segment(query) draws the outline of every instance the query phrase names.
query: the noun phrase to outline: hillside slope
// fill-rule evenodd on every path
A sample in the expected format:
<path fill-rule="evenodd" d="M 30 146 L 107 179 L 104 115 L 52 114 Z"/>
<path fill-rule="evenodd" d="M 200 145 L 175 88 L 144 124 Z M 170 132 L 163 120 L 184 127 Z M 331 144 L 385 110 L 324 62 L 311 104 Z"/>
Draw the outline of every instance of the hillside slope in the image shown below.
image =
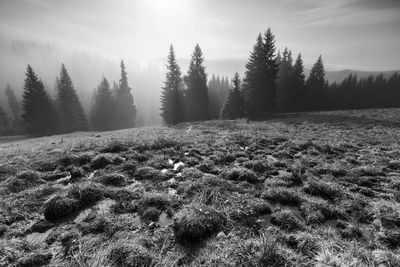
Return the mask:
<path fill-rule="evenodd" d="M 181 124 L 174 128 L 157 127 L 98 133 L 79 133 L 25 140 L 0 144 L 0 248 L 0 266 L 27 266 L 47 264 L 61 266 L 347 266 L 400 266 L 400 224 L 400 149 L 400 109 L 308 113 L 284 115 L 263 122 L 229 121 L 216 121 Z"/>

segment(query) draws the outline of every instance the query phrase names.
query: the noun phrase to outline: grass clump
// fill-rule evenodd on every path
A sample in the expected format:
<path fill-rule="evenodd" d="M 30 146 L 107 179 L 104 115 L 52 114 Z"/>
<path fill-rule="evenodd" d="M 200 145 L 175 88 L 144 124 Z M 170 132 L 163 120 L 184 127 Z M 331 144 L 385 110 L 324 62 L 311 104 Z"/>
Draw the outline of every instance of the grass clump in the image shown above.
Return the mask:
<path fill-rule="evenodd" d="M 262 198 L 275 202 L 278 202 L 282 204 L 297 206 L 301 204 L 304 200 L 303 199 L 298 192 L 292 189 L 282 188 L 277 187 L 279 188 L 267 188 L 262 194 Z"/>
<path fill-rule="evenodd" d="M 142 167 L 138 168 L 134 176 L 136 180 L 154 180 L 159 179 L 163 176 L 162 175 L 159 170 L 156 169 L 152 167 L 146 166 L 148 167 Z"/>
<path fill-rule="evenodd" d="M 250 183 L 254 184 L 258 182 L 258 179 L 254 172 L 245 168 L 241 167 L 234 167 L 234 168 L 227 170 L 226 170 L 221 174 L 222 178 L 229 180 L 238 181 L 246 181 Z"/>
<path fill-rule="evenodd" d="M 153 258 L 147 249 L 140 245 L 135 242 L 124 241 L 120 241 L 111 248 L 107 256 L 110 262 L 114 266 L 122 266 L 139 267 L 143 267 L 152 266 L 153 262 Z"/>
<path fill-rule="evenodd" d="M 300 209 L 307 223 L 313 224 L 317 224 L 326 222 L 327 220 L 336 219 L 343 216 L 343 212 L 338 209 L 332 205 L 331 205 L 325 201 L 320 200 L 322 201 L 311 200 L 306 202 L 301 205 Z"/>
<path fill-rule="evenodd" d="M 294 214 L 293 212 L 286 210 L 279 210 L 271 215 L 271 220 L 270 218 L 271 223 L 279 227 L 283 230 L 288 231 L 295 231 L 302 230 L 304 227 L 302 223 L 297 218 Z"/>
<path fill-rule="evenodd" d="M 203 172 L 196 168 L 191 167 L 189 168 L 184 168 L 182 171 L 182 178 L 185 179 L 198 179 L 204 176 Z"/>
<path fill-rule="evenodd" d="M 202 205 L 190 205 L 183 208 L 180 212 L 176 214 L 173 225 L 173 228 L 175 235 L 177 241 L 182 244 L 195 244 L 203 240 L 213 234 L 218 232 L 224 228 L 227 221 L 224 215 L 212 208 L 208 206 Z"/>
<path fill-rule="evenodd" d="M 18 260 L 16 266 L 21 267 L 43 266 L 49 264 L 53 256 L 50 252 L 46 253 L 32 253 L 25 256 Z"/>
<path fill-rule="evenodd" d="M 80 207 L 83 208 L 88 207 L 95 204 L 106 197 L 109 196 L 109 192 L 107 192 L 105 188 L 99 185 L 92 183 L 88 183 L 73 187 L 72 188 L 67 195 L 72 198 L 78 200 L 79 204 Z"/>
<path fill-rule="evenodd" d="M 145 221 L 150 221 L 157 222 L 161 214 L 161 211 L 158 209 L 154 207 L 149 207 L 145 209 L 141 213 L 141 219 Z"/>
<path fill-rule="evenodd" d="M 339 198 L 344 194 L 343 189 L 338 186 L 340 185 L 335 185 L 335 184 L 322 181 L 312 180 L 307 183 L 308 184 L 304 187 L 304 191 L 309 194 L 333 201 Z"/>
<path fill-rule="evenodd" d="M 102 148 L 100 150 L 101 153 L 118 153 L 123 152 L 128 150 L 128 146 L 118 141 L 111 141 L 111 142 L 107 144 Z"/>
<path fill-rule="evenodd" d="M 117 173 L 110 173 L 112 174 L 107 174 L 100 176 L 95 179 L 95 181 L 107 186 L 123 187 L 123 186 L 127 185 L 127 179 L 125 176 L 125 175 Z"/>
<path fill-rule="evenodd" d="M 55 196 L 45 203 L 44 208 L 44 216 L 46 220 L 51 221 L 56 221 L 64 218 L 78 211 L 79 209 L 79 201 L 75 199 L 64 196 Z"/>
<path fill-rule="evenodd" d="M 39 172 L 33 171 L 24 171 L 19 173 L 14 177 L 9 177 L 5 182 L 5 186 L 9 191 L 13 193 L 17 193 L 23 191 L 41 184 L 42 184 L 46 182 L 41 178 L 41 174 Z"/>
<path fill-rule="evenodd" d="M 123 158 L 115 154 L 111 154 L 107 153 L 109 154 L 102 154 L 98 155 L 95 157 L 90 161 L 90 165 L 92 169 L 101 169 L 106 167 L 109 165 L 115 164 L 116 165 L 121 163 L 125 160 Z"/>

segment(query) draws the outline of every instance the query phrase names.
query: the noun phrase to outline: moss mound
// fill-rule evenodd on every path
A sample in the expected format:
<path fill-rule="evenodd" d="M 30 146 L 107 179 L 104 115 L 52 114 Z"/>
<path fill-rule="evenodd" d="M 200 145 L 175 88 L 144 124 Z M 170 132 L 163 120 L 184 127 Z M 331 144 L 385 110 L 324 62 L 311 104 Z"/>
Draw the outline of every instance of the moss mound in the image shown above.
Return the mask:
<path fill-rule="evenodd" d="M 49 221 L 56 221 L 62 219 L 75 212 L 79 210 L 79 201 L 75 199 L 63 196 L 55 196 L 45 203 L 44 208 L 44 217 Z"/>
<path fill-rule="evenodd" d="M 174 220 L 173 227 L 176 239 L 179 243 L 186 244 L 190 244 L 197 243 L 213 234 L 218 232 L 224 228 L 227 221 L 224 215 L 212 208 L 204 205 L 191 205 L 184 208 L 178 213 L 176 215 Z"/>

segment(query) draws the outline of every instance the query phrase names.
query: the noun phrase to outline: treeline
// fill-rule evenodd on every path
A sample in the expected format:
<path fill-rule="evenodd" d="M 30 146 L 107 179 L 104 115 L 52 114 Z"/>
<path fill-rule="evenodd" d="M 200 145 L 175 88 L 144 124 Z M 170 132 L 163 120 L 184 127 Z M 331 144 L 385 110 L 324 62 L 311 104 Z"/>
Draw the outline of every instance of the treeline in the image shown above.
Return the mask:
<path fill-rule="evenodd" d="M 207 75 L 203 64 L 204 58 L 198 44 L 193 53 L 187 75 L 183 76 L 175 58 L 175 53 L 171 44 L 168 58 L 166 78 L 161 97 L 161 115 L 166 123 L 170 125 L 185 121 L 205 120 L 211 118 L 232 119 L 243 118 L 256 119 L 272 113 L 281 112 L 296 112 L 341 109 L 400 107 L 400 75 L 396 73 L 386 81 L 382 74 L 376 77 L 371 76 L 365 79 L 358 80 L 356 76 L 351 75 L 341 83 L 329 84 L 325 77 L 326 73 L 321 55 L 311 69 L 310 74 L 306 77 L 301 54 L 297 55 L 294 60 L 291 51 L 287 48 L 281 53 L 277 51 L 275 44 L 275 36 L 269 28 L 265 33 L 258 36 L 246 64 L 246 69 L 243 81 L 236 72 L 231 84 L 225 78 L 221 79 L 213 77 L 206 88 Z"/>
<path fill-rule="evenodd" d="M 11 117 L 7 116 L 6 112 L 0 106 L 0 135 L 25 134 L 40 136 L 61 133 L 67 133 L 79 131 L 96 130 L 112 130 L 129 128 L 134 127 L 137 113 L 130 87 L 128 86 L 127 73 L 123 61 L 121 61 L 121 77 L 119 83 L 114 82 L 112 89 L 104 76 L 97 89 L 94 90 L 93 101 L 88 119 L 74 87 L 72 80 L 64 64 L 62 64 L 61 69 L 60 76 L 56 78 L 56 95 L 54 100 L 49 94 L 44 87 L 43 83 L 29 64 L 27 67 L 24 89 L 21 102 L 19 102 L 12 89 L 8 84 L 5 90 L 11 115 Z"/>

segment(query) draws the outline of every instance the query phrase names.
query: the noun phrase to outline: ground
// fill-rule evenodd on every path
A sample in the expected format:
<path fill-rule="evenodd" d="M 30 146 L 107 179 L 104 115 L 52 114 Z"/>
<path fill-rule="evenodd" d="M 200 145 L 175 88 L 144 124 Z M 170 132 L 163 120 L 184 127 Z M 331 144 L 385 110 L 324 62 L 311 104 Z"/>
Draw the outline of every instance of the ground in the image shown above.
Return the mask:
<path fill-rule="evenodd" d="M 83 133 L 19 140 L 0 141 L 0 266 L 176 266 L 400 266 L 400 130 L 400 109 L 377 110 L 326 112 L 281 115 L 257 122 L 235 121 L 213 121 L 182 124 L 175 127 L 153 127 L 110 132 Z"/>

